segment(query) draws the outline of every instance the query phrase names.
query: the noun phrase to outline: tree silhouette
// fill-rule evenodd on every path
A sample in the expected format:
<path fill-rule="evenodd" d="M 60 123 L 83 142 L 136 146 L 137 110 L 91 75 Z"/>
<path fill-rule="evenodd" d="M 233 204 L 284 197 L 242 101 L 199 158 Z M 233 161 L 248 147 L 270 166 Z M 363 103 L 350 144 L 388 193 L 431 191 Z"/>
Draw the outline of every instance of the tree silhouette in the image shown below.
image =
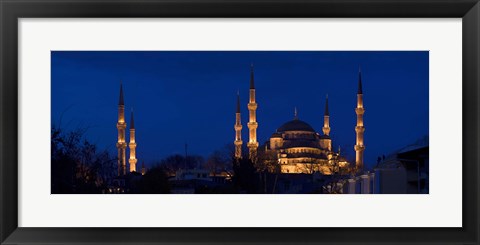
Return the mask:
<path fill-rule="evenodd" d="M 242 159 L 234 159 L 233 169 L 234 173 L 233 180 L 234 185 L 238 192 L 243 193 L 247 193 L 251 194 L 258 193 L 259 189 L 259 185 L 255 167 L 252 161 L 248 159 L 244 158 Z"/>
<path fill-rule="evenodd" d="M 111 157 L 107 151 L 98 151 L 97 147 L 89 142 L 84 137 L 85 129 L 77 129 L 70 132 L 65 132 L 60 128 L 53 126 L 51 130 L 51 192 L 56 194 L 79 193 L 101 193 L 106 187 L 109 180 L 115 175 L 115 159 Z"/>
<path fill-rule="evenodd" d="M 170 187 L 167 175 L 165 169 L 161 166 L 157 166 L 150 169 L 139 181 L 132 191 L 132 192 L 136 193 L 149 194 L 166 194 L 170 193 Z"/>

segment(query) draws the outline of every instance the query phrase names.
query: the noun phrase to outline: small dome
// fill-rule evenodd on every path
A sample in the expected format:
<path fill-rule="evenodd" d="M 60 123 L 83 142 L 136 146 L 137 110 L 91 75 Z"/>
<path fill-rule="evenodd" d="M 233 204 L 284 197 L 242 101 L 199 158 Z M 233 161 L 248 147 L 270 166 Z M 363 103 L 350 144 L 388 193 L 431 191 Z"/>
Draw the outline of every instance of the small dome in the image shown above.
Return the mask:
<path fill-rule="evenodd" d="M 282 138 L 282 134 L 277 132 L 276 132 L 272 134 L 271 138 Z"/>
<path fill-rule="evenodd" d="M 315 130 L 307 123 L 303 121 L 296 119 L 283 124 L 279 129 L 278 127 L 277 132 L 294 131 L 304 131 L 315 132 Z"/>

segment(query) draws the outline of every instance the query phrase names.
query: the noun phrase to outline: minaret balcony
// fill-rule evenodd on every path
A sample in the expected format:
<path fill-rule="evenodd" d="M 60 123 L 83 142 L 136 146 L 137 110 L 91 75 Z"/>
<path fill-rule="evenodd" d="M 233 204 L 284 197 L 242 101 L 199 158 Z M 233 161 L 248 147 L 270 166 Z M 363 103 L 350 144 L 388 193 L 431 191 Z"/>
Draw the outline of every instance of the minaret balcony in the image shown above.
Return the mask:
<path fill-rule="evenodd" d="M 329 135 L 330 131 L 330 127 L 323 127 L 322 130 L 323 131 L 325 135 Z"/>
<path fill-rule="evenodd" d="M 356 133 L 364 133 L 365 129 L 365 127 L 363 126 L 356 126 L 355 129 Z"/>
<path fill-rule="evenodd" d="M 248 122 L 247 125 L 249 128 L 253 126 L 257 127 L 258 125 L 258 123 L 256 122 Z"/>
<path fill-rule="evenodd" d="M 240 124 L 236 124 L 234 127 L 235 131 L 239 131 L 242 130 L 243 126 Z"/>
<path fill-rule="evenodd" d="M 365 111 L 365 110 L 366 109 L 357 107 L 356 109 L 355 107 L 355 111 L 357 115 L 363 115 Z"/>
<path fill-rule="evenodd" d="M 129 160 L 130 168 L 130 172 L 136 172 L 136 167 L 137 159 L 133 158 L 130 158 Z"/>
<path fill-rule="evenodd" d="M 258 106 L 257 103 L 249 103 L 248 106 L 248 110 L 252 111 L 250 110 L 256 110 Z"/>
<path fill-rule="evenodd" d="M 365 150 L 365 146 L 363 145 L 355 145 L 354 147 L 355 151 L 364 151 Z"/>

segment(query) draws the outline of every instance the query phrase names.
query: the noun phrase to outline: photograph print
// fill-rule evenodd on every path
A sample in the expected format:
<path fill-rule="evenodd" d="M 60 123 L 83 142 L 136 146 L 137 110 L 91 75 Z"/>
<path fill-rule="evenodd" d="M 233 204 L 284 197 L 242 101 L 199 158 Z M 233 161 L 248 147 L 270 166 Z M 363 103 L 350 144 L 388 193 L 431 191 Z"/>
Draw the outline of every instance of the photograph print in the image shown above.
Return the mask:
<path fill-rule="evenodd" d="M 429 51 L 51 51 L 51 194 L 429 194 Z"/>

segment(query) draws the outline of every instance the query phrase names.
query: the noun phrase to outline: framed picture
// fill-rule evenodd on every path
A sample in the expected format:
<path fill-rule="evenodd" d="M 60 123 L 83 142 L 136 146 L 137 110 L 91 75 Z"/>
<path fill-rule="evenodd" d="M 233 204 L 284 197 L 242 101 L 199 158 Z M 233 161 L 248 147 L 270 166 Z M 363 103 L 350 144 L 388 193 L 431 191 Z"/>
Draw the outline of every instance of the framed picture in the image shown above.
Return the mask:
<path fill-rule="evenodd" d="M 479 244 L 478 189 L 479 23 L 480 6 L 478 1 L 321 1 L 173 1 L 37 1 L 1 1 L 1 164 L 1 244 L 56 243 L 155 243 L 216 243 L 403 244 Z"/>

